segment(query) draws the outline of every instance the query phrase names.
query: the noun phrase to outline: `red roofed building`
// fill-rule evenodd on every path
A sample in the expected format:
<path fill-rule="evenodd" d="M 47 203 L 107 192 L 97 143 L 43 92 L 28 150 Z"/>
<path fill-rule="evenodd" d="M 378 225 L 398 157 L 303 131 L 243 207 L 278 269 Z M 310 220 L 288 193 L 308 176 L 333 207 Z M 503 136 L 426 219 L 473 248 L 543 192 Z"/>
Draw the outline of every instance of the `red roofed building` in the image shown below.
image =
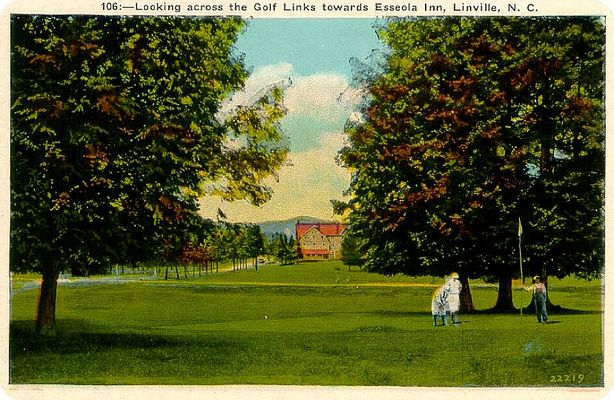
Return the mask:
<path fill-rule="evenodd" d="M 347 225 L 340 223 L 302 223 L 298 221 L 295 226 L 299 252 L 300 255 L 303 260 L 314 260 L 337 259 L 341 258 L 341 247 L 342 237 Z"/>

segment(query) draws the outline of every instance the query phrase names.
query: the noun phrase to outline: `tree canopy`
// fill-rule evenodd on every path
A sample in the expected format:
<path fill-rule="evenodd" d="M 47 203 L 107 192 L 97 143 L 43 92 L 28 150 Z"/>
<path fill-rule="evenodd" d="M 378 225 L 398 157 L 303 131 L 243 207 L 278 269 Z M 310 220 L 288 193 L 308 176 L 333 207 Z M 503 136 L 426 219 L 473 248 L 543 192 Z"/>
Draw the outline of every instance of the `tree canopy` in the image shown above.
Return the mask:
<path fill-rule="evenodd" d="M 263 204 L 272 194 L 263 181 L 284 162 L 288 149 L 281 145 L 282 134 L 277 122 L 284 114 L 281 88 L 273 87 L 253 103 L 230 110 L 222 110 L 225 99 L 244 85 L 249 73 L 233 46 L 244 25 L 239 18 L 160 18 L 14 15 L 11 20 L 11 269 L 16 271 L 33 270 L 43 273 L 43 286 L 37 321 L 39 330 L 54 325 L 55 286 L 59 272 L 68 268 L 94 270 L 119 261 L 128 262 L 161 253 L 164 240 L 179 251 L 188 236 L 194 233 L 199 197 L 206 193 L 218 194 L 227 199 L 245 199 L 255 204 Z"/>
<path fill-rule="evenodd" d="M 347 124 L 349 143 L 340 153 L 341 163 L 353 171 L 348 206 L 351 229 L 364 240 L 365 268 L 387 274 L 444 274 L 456 269 L 463 277 L 498 276 L 501 292 L 497 307 L 511 308 L 511 279 L 518 272 L 517 231 L 519 217 L 523 221 L 527 270 L 561 276 L 574 273 L 584 277 L 596 277 L 603 269 L 604 153 L 603 101 L 604 23 L 598 18 L 454 18 L 392 19 L 378 32 L 389 49 L 376 73 L 356 77 L 368 96 L 360 110 L 361 118 Z"/>

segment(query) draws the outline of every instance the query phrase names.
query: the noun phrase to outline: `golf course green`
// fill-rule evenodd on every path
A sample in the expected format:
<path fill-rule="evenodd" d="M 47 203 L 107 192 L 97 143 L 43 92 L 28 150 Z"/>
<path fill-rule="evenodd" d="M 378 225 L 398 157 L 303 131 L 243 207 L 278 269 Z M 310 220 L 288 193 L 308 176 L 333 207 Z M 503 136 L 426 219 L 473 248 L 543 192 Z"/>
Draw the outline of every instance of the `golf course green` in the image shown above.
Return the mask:
<path fill-rule="evenodd" d="M 461 315 L 461 325 L 433 327 L 430 312 L 431 293 L 444 279 L 435 277 L 388 277 L 349 269 L 339 262 L 320 262 L 286 266 L 266 265 L 252 269 L 167 280 L 145 276 L 140 277 L 71 279 L 59 283 L 57 303 L 57 332 L 54 338 L 38 339 L 33 334 L 38 289 L 35 276 L 12 276 L 9 364 L 10 384 L 226 385 L 233 384 L 371 386 L 488 387 L 509 386 L 603 386 L 602 290 L 600 281 L 588 282 L 570 277 L 550 280 L 550 300 L 564 309 L 551 312 L 549 324 L 538 324 L 533 314 L 493 314 L 487 310 L 496 303 L 497 285 L 471 280 L 471 291 L 477 312 Z M 528 304 L 531 297 L 514 282 L 515 305 Z"/>

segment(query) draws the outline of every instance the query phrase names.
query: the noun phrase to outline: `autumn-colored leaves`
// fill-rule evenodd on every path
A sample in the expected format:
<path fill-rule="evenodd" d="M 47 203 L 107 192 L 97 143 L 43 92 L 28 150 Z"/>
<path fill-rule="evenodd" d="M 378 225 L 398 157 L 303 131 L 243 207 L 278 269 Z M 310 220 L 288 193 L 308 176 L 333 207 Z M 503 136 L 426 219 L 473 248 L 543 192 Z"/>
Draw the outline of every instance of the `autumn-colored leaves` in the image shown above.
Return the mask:
<path fill-rule="evenodd" d="M 422 273 L 443 267 L 446 259 L 461 263 L 477 260 L 471 273 L 477 276 L 482 272 L 501 274 L 504 266 L 513 261 L 513 254 L 493 249 L 513 249 L 514 229 L 519 217 L 535 223 L 527 225 L 526 234 L 534 243 L 533 262 L 553 263 L 555 252 L 570 252 L 558 236 L 564 231 L 570 214 L 590 222 L 587 237 L 600 237 L 602 216 L 598 211 L 603 200 L 597 190 L 603 183 L 598 171 L 603 171 L 602 164 L 589 168 L 589 157 L 603 160 L 603 101 L 603 22 L 595 18 L 479 18 L 403 19 L 392 19 L 379 33 L 390 48 L 379 74 L 356 79 L 364 85 L 370 99 L 360 111 L 363 116 L 348 124 L 346 131 L 350 144 L 341 151 L 340 160 L 354 172 L 349 192 L 354 196 L 348 203 L 350 228 L 362 241 L 366 267 L 376 271 Z M 599 269 L 599 240 L 595 239 L 594 251 L 585 245 L 565 261 L 551 265 L 558 270 L 574 270 L 584 256 L 592 261 L 592 274 Z M 577 176 L 585 176 L 586 185 L 580 183 Z M 575 240 L 585 242 L 585 236 L 578 235 Z"/>

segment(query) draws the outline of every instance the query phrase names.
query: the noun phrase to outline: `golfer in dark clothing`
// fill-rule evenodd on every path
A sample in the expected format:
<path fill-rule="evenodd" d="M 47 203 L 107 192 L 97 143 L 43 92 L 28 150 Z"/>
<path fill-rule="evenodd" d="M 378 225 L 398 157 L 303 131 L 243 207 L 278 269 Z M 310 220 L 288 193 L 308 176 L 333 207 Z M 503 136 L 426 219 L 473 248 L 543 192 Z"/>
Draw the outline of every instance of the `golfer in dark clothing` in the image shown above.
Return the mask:
<path fill-rule="evenodd" d="M 533 293 L 533 299 L 535 306 L 536 314 L 538 323 L 547 323 L 548 319 L 546 304 L 547 298 L 545 285 L 541 281 L 540 276 L 535 276 L 532 280 L 533 285 L 524 289 Z"/>

